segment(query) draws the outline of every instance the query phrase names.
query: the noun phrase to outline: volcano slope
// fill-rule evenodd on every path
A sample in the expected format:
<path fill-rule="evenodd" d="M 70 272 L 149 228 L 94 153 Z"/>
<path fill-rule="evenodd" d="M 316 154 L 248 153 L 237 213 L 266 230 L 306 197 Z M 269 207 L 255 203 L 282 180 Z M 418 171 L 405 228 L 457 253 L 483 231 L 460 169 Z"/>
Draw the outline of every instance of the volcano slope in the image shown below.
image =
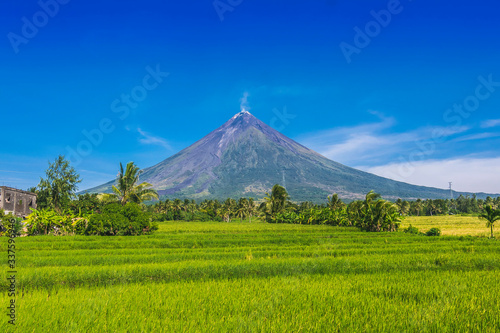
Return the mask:
<path fill-rule="evenodd" d="M 413 185 L 384 178 L 343 165 L 333 161 L 281 134 L 246 111 L 238 113 L 221 126 L 190 146 L 154 166 L 144 169 L 139 180 L 151 183 L 163 198 L 220 199 L 246 197 L 262 198 L 276 183 L 284 185 L 294 201 L 303 201 L 324 202 L 329 194 L 336 193 L 343 199 L 359 199 L 372 189 L 387 199 L 428 199 L 447 198 L 449 194 L 448 190 Z M 111 186 L 115 181 L 110 182 L 84 192 L 110 192 Z M 486 194 L 478 194 L 478 197 L 486 197 Z"/>

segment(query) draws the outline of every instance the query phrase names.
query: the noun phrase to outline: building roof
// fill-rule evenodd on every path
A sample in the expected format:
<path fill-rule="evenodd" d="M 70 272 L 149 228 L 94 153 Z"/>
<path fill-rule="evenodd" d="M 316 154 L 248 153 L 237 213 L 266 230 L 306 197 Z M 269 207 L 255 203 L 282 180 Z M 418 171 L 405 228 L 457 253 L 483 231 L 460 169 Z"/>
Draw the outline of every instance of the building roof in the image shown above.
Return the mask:
<path fill-rule="evenodd" d="M 29 195 L 36 196 L 38 195 L 35 193 L 22 190 L 9 187 L 5 186 L 0 186 L 0 190 L 1 189 L 22 193 Z"/>

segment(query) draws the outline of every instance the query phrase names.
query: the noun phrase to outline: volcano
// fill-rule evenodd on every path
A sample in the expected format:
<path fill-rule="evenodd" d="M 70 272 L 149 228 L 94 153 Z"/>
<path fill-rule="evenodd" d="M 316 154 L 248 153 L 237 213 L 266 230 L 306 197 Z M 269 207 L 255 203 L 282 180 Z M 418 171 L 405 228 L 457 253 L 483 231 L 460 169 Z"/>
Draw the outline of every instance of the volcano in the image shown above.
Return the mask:
<path fill-rule="evenodd" d="M 373 190 L 388 199 L 424 199 L 449 198 L 448 190 L 413 185 L 381 177 L 346 166 L 331 160 L 285 136 L 259 120 L 246 110 L 238 113 L 221 126 L 190 146 L 154 166 L 144 169 L 140 177 L 140 182 L 145 181 L 152 184 L 162 198 L 219 199 L 247 197 L 262 198 L 275 183 L 285 186 L 293 201 L 325 202 L 327 196 L 336 193 L 343 199 L 359 199 L 364 197 L 368 191 Z M 115 181 L 111 181 L 103 185 L 84 192 L 109 192 Z"/>

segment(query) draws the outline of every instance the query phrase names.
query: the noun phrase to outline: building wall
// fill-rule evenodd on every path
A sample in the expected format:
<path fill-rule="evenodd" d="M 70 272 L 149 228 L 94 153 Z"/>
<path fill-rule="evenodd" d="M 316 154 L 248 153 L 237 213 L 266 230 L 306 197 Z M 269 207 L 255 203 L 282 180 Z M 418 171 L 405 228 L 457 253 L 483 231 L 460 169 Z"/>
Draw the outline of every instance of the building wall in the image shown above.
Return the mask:
<path fill-rule="evenodd" d="M 23 217 L 29 215 L 31 212 L 30 208 L 36 209 L 36 195 L 32 193 L 7 187 L 2 186 L 0 189 L 0 209 L 2 209 L 7 213 L 11 212 L 15 215 Z"/>

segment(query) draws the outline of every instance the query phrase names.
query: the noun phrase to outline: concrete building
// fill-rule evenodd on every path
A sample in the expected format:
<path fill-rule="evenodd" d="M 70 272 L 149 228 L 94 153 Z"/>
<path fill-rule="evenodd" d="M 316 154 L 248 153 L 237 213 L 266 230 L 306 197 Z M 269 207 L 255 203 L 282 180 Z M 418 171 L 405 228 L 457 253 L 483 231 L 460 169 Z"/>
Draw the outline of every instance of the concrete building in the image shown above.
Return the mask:
<path fill-rule="evenodd" d="M 37 197 L 36 194 L 29 192 L 8 187 L 0 186 L 0 209 L 4 210 L 6 214 L 11 213 L 15 215 L 20 217 L 24 217 L 30 214 L 31 212 L 30 208 L 36 209 L 37 205 L 36 201 Z"/>

